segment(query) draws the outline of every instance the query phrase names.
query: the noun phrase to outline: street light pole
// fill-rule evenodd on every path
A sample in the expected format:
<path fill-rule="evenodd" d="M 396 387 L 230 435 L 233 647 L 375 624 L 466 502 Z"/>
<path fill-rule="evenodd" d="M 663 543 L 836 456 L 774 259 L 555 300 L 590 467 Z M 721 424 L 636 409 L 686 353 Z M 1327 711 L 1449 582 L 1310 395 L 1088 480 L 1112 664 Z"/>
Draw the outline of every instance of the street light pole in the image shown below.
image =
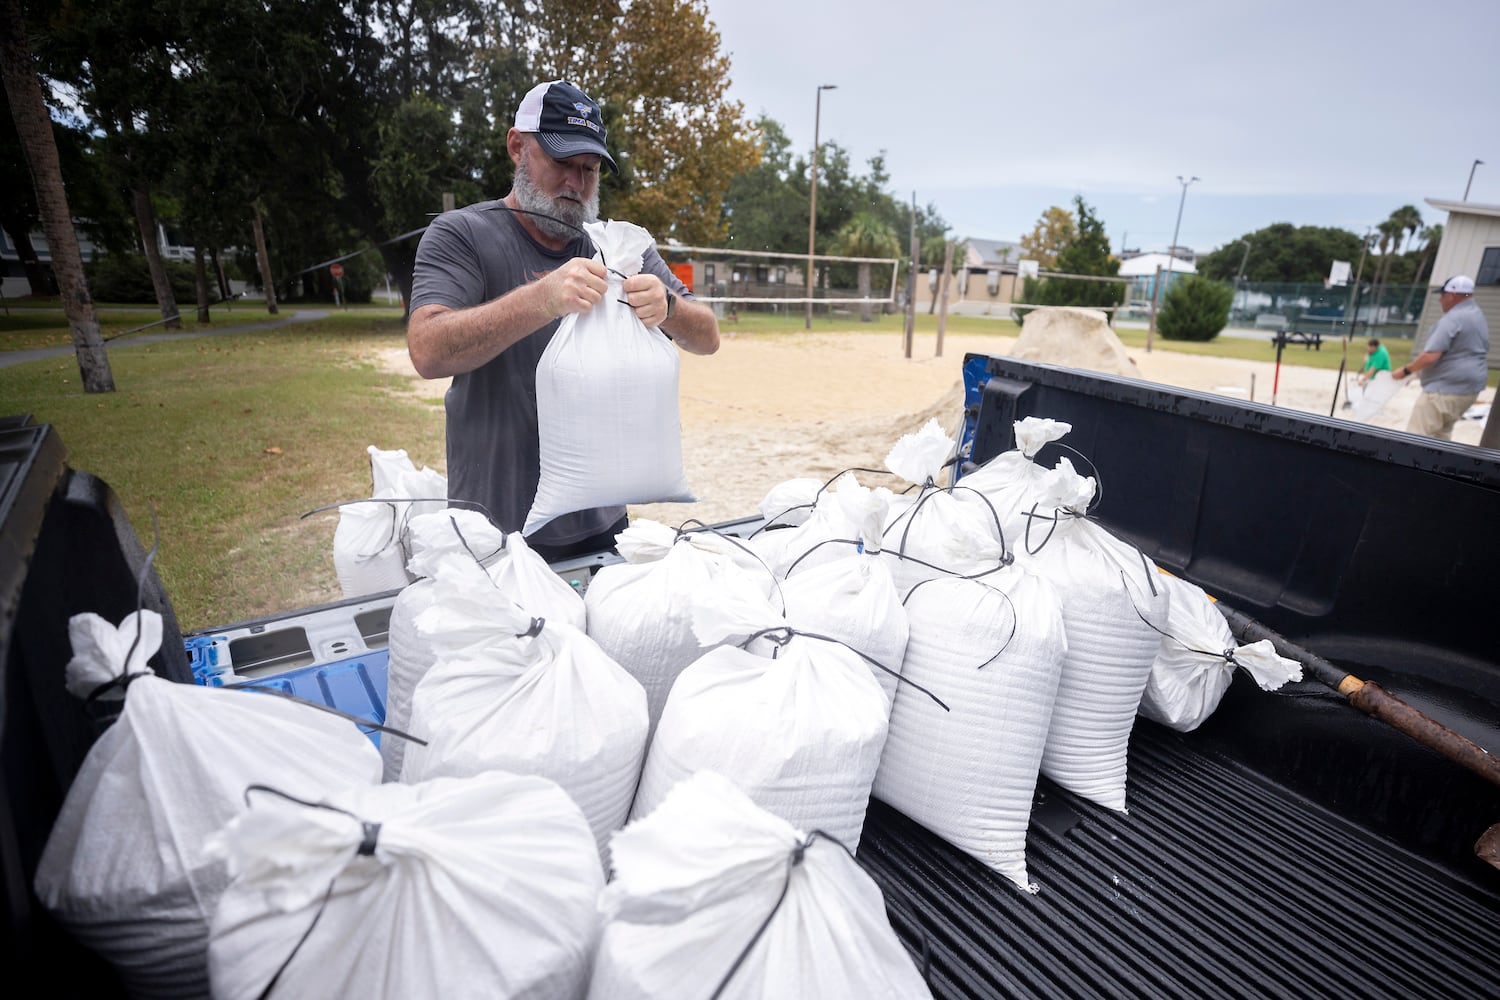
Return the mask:
<path fill-rule="evenodd" d="M 816 94 L 815 117 L 815 138 L 811 163 L 810 210 L 806 286 L 806 329 L 810 330 L 812 326 L 814 274 L 814 258 L 816 227 L 816 204 L 821 95 L 824 90 L 836 89 L 836 85 L 818 85 Z"/>
<path fill-rule="evenodd" d="M 1470 174 L 1466 186 L 1463 201 L 1467 202 L 1473 178 L 1477 165 L 1481 165 L 1485 162 L 1476 158 L 1472 163 Z"/>
<path fill-rule="evenodd" d="M 1246 247 L 1242 256 L 1242 261 L 1235 279 L 1236 287 L 1242 281 L 1244 272 L 1246 268 L 1249 253 L 1252 246 L 1251 241 L 1245 240 L 1239 240 Z"/>
<path fill-rule="evenodd" d="M 1180 227 L 1187 190 L 1189 185 L 1201 179 L 1195 175 L 1185 181 L 1181 175 L 1177 175 L 1177 180 L 1182 187 L 1182 191 L 1171 245 L 1168 249 L 1168 271 L 1165 282 L 1158 282 L 1153 295 L 1153 316 L 1161 295 L 1161 286 L 1165 283 L 1171 283 L 1171 275 L 1174 270 L 1175 252 L 1180 231 Z M 1154 322 L 1148 331 L 1147 352 L 1151 352 L 1154 333 Z"/>

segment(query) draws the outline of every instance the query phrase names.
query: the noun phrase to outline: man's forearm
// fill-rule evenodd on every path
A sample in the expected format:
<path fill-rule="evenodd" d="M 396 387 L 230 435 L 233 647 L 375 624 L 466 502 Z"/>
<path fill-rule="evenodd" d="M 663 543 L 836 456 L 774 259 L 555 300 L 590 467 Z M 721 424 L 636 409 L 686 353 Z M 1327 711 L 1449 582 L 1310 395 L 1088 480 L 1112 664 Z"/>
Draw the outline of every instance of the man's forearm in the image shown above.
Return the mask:
<path fill-rule="evenodd" d="M 679 298 L 672 318 L 661 323 L 660 329 L 671 337 L 682 350 L 699 355 L 712 355 L 719 349 L 720 336 L 717 318 L 709 305 L 692 300 Z"/>
<path fill-rule="evenodd" d="M 420 307 L 410 318 L 407 331 L 408 346 L 414 367 L 425 378 L 433 379 L 465 373 L 477 369 L 520 340 L 546 325 L 554 318 L 548 314 L 544 299 L 533 284 L 519 287 L 499 298 L 466 309 L 456 309 L 435 305 Z"/>

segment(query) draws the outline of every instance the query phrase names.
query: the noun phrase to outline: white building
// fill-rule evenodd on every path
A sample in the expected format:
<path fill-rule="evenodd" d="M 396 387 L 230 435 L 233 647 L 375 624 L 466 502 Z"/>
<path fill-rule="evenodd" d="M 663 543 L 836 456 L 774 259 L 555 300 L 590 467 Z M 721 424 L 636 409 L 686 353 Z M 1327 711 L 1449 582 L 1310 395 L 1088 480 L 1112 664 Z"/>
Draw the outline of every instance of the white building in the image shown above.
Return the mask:
<path fill-rule="evenodd" d="M 1438 290 L 1449 277 L 1461 274 L 1471 276 L 1476 283 L 1475 300 L 1485 314 L 1491 333 L 1489 364 L 1492 369 L 1500 367 L 1500 205 L 1427 198 L 1427 204 L 1448 215 L 1432 271 L 1429 289 L 1419 320 L 1415 341 L 1418 352 L 1441 313 Z"/>

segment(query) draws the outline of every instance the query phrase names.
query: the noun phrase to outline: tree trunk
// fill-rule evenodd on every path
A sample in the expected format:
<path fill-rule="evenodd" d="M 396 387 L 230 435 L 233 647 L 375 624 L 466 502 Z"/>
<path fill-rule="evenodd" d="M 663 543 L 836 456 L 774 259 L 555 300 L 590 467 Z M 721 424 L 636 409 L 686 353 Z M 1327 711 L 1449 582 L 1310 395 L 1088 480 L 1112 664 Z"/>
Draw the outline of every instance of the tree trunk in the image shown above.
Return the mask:
<path fill-rule="evenodd" d="M 210 253 L 210 258 L 213 265 L 221 300 L 230 300 L 232 293 L 218 250 L 214 249 Z"/>
<path fill-rule="evenodd" d="M 403 309 L 409 316 L 412 287 L 417 236 L 410 239 L 380 247 L 380 255 L 387 271 L 397 282 L 400 292 Z"/>
<path fill-rule="evenodd" d="M 205 257 L 202 247 L 201 235 L 195 234 L 194 239 L 194 264 L 195 286 L 197 302 L 197 321 L 205 324 L 211 322 L 209 290 Z"/>
<path fill-rule="evenodd" d="M 73 340 L 82 383 L 86 392 L 111 392 L 115 388 L 96 313 L 84 273 L 82 258 L 62 179 L 54 134 L 29 46 L 20 0 L 0 0 L 0 69 L 22 147 L 32 178 L 58 284 Z"/>
<path fill-rule="evenodd" d="M 4 230 L 10 237 L 17 250 L 18 257 L 30 286 L 30 294 L 37 296 L 56 296 L 58 292 L 56 280 L 50 268 L 41 261 L 30 239 L 29 226 L 22 220 L 11 220 L 3 224 Z"/>
<path fill-rule="evenodd" d="M 267 311 L 271 314 L 278 314 L 276 295 L 264 233 L 259 205 L 252 205 L 252 222 L 258 262 L 267 305 Z"/>
<path fill-rule="evenodd" d="M 869 300 L 871 293 L 871 265 L 862 262 L 858 267 L 858 286 L 859 294 L 862 299 Z M 872 308 L 870 302 L 862 301 L 860 305 L 860 316 L 861 322 L 873 322 Z"/>
<path fill-rule="evenodd" d="M 157 223 L 149 192 L 144 186 L 132 187 L 132 202 L 155 294 L 164 322 L 164 328 L 170 330 L 182 329 L 174 293 L 161 256 L 157 236 Z"/>

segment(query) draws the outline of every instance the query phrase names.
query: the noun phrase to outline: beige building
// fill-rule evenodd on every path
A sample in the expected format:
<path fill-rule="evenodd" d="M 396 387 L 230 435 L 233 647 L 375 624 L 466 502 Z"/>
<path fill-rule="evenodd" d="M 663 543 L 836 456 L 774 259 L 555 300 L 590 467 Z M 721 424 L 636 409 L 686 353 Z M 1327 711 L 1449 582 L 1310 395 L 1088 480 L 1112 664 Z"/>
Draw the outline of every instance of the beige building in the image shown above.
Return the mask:
<path fill-rule="evenodd" d="M 966 237 L 967 252 L 963 259 L 954 261 L 954 281 L 949 300 L 949 311 L 965 314 L 1009 316 L 1010 304 L 1018 298 L 1017 265 L 1021 253 L 1018 244 L 1005 241 Z M 923 293 L 919 287 L 918 303 L 930 298 L 931 292 Z"/>
<path fill-rule="evenodd" d="M 1470 276 L 1476 283 L 1474 298 L 1486 316 L 1491 335 L 1489 362 L 1491 369 L 1500 368 L 1500 206 L 1429 198 L 1426 204 L 1448 215 L 1430 279 L 1431 284 L 1419 319 L 1415 342 L 1418 352 L 1441 313 L 1438 291 L 1442 283 L 1452 276 L 1462 274 Z"/>

